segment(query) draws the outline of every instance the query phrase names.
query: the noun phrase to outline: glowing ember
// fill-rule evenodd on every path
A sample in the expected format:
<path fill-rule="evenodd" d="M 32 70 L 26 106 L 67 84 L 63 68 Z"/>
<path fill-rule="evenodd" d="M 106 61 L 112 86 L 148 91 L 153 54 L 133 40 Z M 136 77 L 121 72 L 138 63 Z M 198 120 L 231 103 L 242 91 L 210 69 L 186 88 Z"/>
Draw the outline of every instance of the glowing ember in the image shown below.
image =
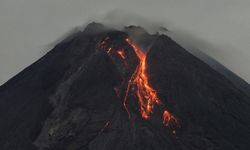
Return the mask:
<path fill-rule="evenodd" d="M 163 113 L 163 124 L 167 126 L 168 126 L 170 121 L 173 120 L 175 122 L 177 122 L 176 118 L 167 111 L 165 110 Z"/>
<path fill-rule="evenodd" d="M 117 54 L 123 59 L 125 59 L 125 54 L 123 49 L 119 50 L 117 50 Z"/>
<path fill-rule="evenodd" d="M 110 53 L 112 50 L 112 48 L 109 48 L 107 52 L 108 53 Z"/>

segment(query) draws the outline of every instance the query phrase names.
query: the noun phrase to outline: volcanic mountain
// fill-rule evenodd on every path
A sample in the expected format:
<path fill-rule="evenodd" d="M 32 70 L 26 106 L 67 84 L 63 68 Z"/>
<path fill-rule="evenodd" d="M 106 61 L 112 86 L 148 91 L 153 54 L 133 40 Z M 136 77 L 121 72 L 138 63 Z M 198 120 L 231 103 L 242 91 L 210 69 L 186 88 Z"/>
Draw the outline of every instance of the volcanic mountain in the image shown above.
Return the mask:
<path fill-rule="evenodd" d="M 134 26 L 125 27 L 123 31 L 108 28 L 101 24 L 91 23 L 85 29 L 67 38 L 57 45 L 43 57 L 0 87 L 0 150 L 7 150 L 246 150 L 250 149 L 250 105 L 249 84 L 244 90 L 226 76 L 187 51 L 166 35 L 148 33 L 142 28 Z"/>

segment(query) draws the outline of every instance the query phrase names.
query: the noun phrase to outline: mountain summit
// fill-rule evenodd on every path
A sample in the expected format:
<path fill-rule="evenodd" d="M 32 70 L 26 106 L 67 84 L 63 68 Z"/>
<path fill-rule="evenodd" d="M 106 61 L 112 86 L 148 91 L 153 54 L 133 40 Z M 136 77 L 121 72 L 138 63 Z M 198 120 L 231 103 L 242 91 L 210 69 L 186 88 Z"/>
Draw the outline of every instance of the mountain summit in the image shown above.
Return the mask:
<path fill-rule="evenodd" d="M 121 31 L 115 30 L 98 23 L 91 23 L 83 30 L 66 39 L 57 45 L 43 57 L 0 87 L 0 150 L 7 150 L 167 150 L 246 150 L 250 148 L 250 98 L 248 93 L 240 88 L 228 78 L 212 68 L 207 64 L 187 51 L 166 35 L 156 34 L 152 35 L 142 28 L 134 26 L 130 26 Z"/>

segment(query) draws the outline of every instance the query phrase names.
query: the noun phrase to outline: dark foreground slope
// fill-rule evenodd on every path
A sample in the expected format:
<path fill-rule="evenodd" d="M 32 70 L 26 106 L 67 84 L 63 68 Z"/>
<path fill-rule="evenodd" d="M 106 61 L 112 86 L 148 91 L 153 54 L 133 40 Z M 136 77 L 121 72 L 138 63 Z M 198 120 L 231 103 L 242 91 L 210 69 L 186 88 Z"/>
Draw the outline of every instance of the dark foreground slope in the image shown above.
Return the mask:
<path fill-rule="evenodd" d="M 130 77 L 138 64 L 138 60 L 131 46 L 123 40 L 129 36 L 124 32 L 107 30 L 101 24 L 90 24 L 84 32 L 80 32 L 59 44 L 42 58 L 0 87 L 0 150 L 106 150 L 207 150 L 246 150 L 250 148 L 250 101 L 248 97 L 223 76 L 212 69 L 207 65 L 190 54 L 166 36 L 150 36 L 140 43 L 150 49 L 147 56 L 148 70 L 151 85 L 159 92 L 159 96 L 170 112 L 179 118 L 181 128 L 176 131 L 176 135 L 167 127 L 155 120 L 144 121 L 138 111 L 136 100 L 129 103 L 132 116 L 130 120 L 123 104 L 124 93 Z M 123 48 L 128 59 L 124 60 L 115 53 L 108 55 L 101 45 L 102 41 L 109 36 L 108 46 L 115 50 Z"/>

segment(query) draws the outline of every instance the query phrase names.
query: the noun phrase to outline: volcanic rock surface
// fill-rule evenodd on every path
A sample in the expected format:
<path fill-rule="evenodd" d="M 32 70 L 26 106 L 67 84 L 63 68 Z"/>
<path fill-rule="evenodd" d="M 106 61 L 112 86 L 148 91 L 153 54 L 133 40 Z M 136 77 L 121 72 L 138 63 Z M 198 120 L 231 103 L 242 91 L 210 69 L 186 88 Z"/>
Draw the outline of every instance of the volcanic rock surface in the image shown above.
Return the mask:
<path fill-rule="evenodd" d="M 249 94 L 242 90 L 227 78 L 196 57 L 192 55 L 166 35 L 150 35 L 143 28 L 132 26 L 128 27 L 121 31 L 114 30 L 97 23 L 91 23 L 82 31 L 66 39 L 60 43 L 43 57 L 0 87 L 0 150 L 7 150 L 246 150 L 250 149 L 250 99 Z M 130 80 L 141 62 L 133 47 L 125 40 L 129 38 L 142 49 L 146 56 L 146 71 L 149 84 L 156 91 L 161 104 L 155 105 L 153 111 L 148 119 L 142 117 L 136 85 L 131 85 L 126 103 L 124 101 Z M 175 117 L 177 121 L 171 120 L 165 124 L 162 114 L 164 110 Z"/>

